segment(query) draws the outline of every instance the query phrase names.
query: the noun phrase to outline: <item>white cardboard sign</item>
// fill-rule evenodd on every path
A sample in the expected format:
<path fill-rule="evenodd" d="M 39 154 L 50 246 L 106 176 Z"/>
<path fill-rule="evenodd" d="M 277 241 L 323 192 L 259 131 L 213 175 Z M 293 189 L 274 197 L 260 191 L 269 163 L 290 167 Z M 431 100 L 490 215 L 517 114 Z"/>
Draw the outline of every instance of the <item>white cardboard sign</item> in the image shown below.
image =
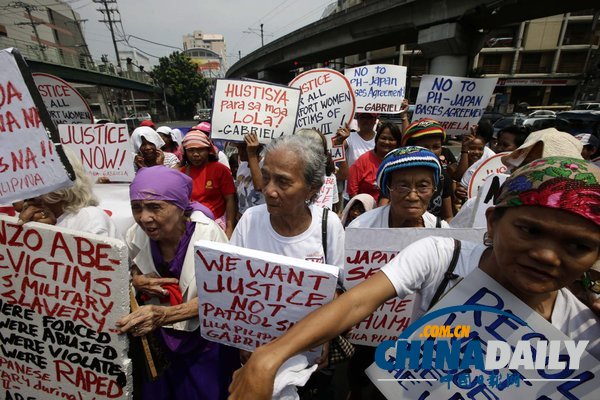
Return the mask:
<path fill-rule="evenodd" d="M 106 177 L 115 182 L 131 182 L 135 174 L 133 164 L 133 155 L 129 139 L 127 125 L 123 124 L 69 124 L 69 125 L 58 125 L 61 142 L 64 146 L 73 150 L 80 158 L 87 174 L 94 181 L 100 177 Z"/>
<path fill-rule="evenodd" d="M 477 227 L 487 227 L 487 222 L 485 214 L 487 209 L 492 206 L 493 206 L 495 199 L 499 194 L 501 185 L 502 185 L 510 175 L 493 173 L 486 178 L 482 187 L 481 188 L 477 197 L 474 213 L 473 222 L 470 226 Z"/>
<path fill-rule="evenodd" d="M 585 399 L 594 400 L 600 398 L 600 364 L 590 353 L 583 353 L 578 370 L 558 369 L 525 370 L 522 366 L 516 369 L 500 369 L 501 381 L 518 375 L 519 384 L 509 384 L 502 387 L 491 384 L 490 376 L 492 371 L 471 370 L 469 376 L 470 383 L 461 385 L 456 377 L 462 370 L 447 371 L 434 368 L 428 369 L 394 369 L 389 371 L 379 368 L 375 362 L 365 372 L 388 400 L 411 399 L 455 399 L 472 398 L 519 399 Z M 503 315 L 482 311 L 464 311 L 441 315 L 425 324 L 432 326 L 449 325 L 470 327 L 469 337 L 460 339 L 462 353 L 470 340 L 480 340 L 484 353 L 490 340 L 504 341 L 510 344 L 513 349 L 518 340 L 531 342 L 531 350 L 535 351 L 535 345 L 538 340 L 569 340 L 569 338 L 481 270 L 477 268 L 448 293 L 443 298 L 429 313 L 432 313 L 445 307 L 463 305 L 477 305 L 488 306 L 514 315 L 524 321 L 525 326 Z M 418 340 L 423 328 L 416 330 L 408 340 Z M 563 343 L 560 351 L 562 361 L 568 359 Z"/>
<path fill-rule="evenodd" d="M 129 313 L 129 294 L 128 251 L 126 245 L 118 240 L 39 223 L 29 223 L 23 226 L 16 225 L 16 218 L 0 216 L 0 348 L 0 380 L 3 392 L 12 399 L 43 398 L 80 399 L 127 399 L 132 397 L 131 374 L 131 362 L 127 356 L 128 336 L 116 333 L 115 324 L 118 319 Z"/>
<path fill-rule="evenodd" d="M 0 50 L 0 124 L 0 203 L 8 203 L 38 196 L 72 184 L 53 142 L 49 138 L 42 123 L 32 96 L 13 54 L 11 49 Z"/>
<path fill-rule="evenodd" d="M 423 238 L 433 236 L 450 237 L 462 240 L 481 242 L 485 229 L 450 229 L 428 228 L 347 228 L 345 235 L 345 264 L 344 287 L 348 290 L 362 282 L 377 272 L 407 246 Z M 376 346 L 384 340 L 395 340 L 399 334 L 409 325 L 414 317 L 415 296 L 411 295 L 402 299 L 395 297 L 382 305 L 372 314 L 352 329 L 349 336 L 349 340 L 356 344 L 371 346 Z"/>
<path fill-rule="evenodd" d="M 288 330 L 291 326 L 309 313 L 332 300 L 335 292 L 339 268 L 333 266 L 225 244 L 199 240 L 195 245 L 195 260 L 201 330 L 201 334 L 205 339 L 250 351 L 276 338 Z"/>
<path fill-rule="evenodd" d="M 502 163 L 501 158 L 509 153 L 498 153 L 484 160 L 480 165 L 473 173 L 469 182 L 468 188 L 468 197 L 470 198 L 476 196 L 480 187 L 481 187 L 488 176 L 492 174 L 503 174 L 507 171 L 507 167 Z"/>
<path fill-rule="evenodd" d="M 93 123 L 93 115 L 89 106 L 85 100 L 78 91 L 67 82 L 58 77 L 49 74 L 41 73 L 32 73 L 37 88 L 40 93 L 52 120 L 57 127 L 60 124 L 88 124 Z"/>
<path fill-rule="evenodd" d="M 346 69 L 345 74 L 352 86 L 356 99 L 356 112 L 396 114 L 402 112 L 402 102 L 405 96 L 405 89 L 407 68 L 403 66 L 384 64 L 378 65 L 369 65 Z"/>
<path fill-rule="evenodd" d="M 421 118 L 431 118 L 439 121 L 449 135 L 461 135 L 469 133 L 469 129 L 480 120 L 490 100 L 497 82 L 497 78 L 474 78 L 430 75 L 423 75 L 420 85 L 412 120 L 415 121 Z"/>
<path fill-rule="evenodd" d="M 298 110 L 300 95 L 300 89 L 263 82 L 247 80 L 240 80 L 218 79 L 216 83 L 212 119 L 211 138 L 242 142 L 245 134 L 256 133 L 260 143 L 266 144 L 276 138 L 294 133 Z"/>

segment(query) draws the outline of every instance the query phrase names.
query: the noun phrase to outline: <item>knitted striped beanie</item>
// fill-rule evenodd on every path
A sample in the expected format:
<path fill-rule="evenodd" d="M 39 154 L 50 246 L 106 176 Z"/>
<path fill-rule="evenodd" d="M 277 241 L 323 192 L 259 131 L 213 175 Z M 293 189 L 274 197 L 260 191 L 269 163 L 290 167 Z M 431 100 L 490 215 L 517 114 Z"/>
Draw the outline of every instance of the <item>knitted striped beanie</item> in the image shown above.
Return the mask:
<path fill-rule="evenodd" d="M 438 121 L 428 118 L 422 118 L 410 124 L 404 133 L 401 142 L 401 146 L 414 145 L 416 140 L 421 138 L 434 136 L 435 137 L 440 137 L 443 143 L 446 138 L 446 134 L 445 130 Z"/>
<path fill-rule="evenodd" d="M 383 196 L 389 197 L 388 183 L 392 172 L 403 169 L 417 167 L 432 168 L 434 175 L 434 185 L 438 186 L 441 170 L 441 166 L 438 157 L 430 151 L 424 148 L 416 146 L 399 147 L 391 151 L 386 155 L 379 167 L 377 173 L 377 183 Z"/>

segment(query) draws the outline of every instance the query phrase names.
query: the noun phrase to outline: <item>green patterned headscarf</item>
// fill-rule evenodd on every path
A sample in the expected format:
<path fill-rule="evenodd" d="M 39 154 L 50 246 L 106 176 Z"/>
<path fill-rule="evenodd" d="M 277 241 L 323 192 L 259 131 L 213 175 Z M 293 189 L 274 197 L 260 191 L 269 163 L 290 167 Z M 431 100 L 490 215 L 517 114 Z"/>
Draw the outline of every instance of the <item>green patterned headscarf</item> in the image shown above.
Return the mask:
<path fill-rule="evenodd" d="M 536 160 L 514 171 L 501 188 L 500 194 L 495 201 L 495 207 L 539 206 L 563 210 L 577 214 L 600 226 L 600 169 L 592 163 L 584 160 L 565 157 L 550 157 Z"/>

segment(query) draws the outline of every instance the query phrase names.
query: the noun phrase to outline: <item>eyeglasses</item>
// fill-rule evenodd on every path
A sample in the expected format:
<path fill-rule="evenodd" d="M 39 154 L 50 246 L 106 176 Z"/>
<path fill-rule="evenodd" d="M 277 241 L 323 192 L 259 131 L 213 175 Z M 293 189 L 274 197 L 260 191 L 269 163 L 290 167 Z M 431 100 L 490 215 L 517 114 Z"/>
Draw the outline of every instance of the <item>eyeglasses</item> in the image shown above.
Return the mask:
<path fill-rule="evenodd" d="M 586 289 L 594 293 L 599 294 L 600 294 L 600 280 L 592 280 L 590 274 L 586 272 L 583 277 L 582 282 L 584 289 Z"/>
<path fill-rule="evenodd" d="M 423 196 L 431 194 L 435 190 L 435 186 L 428 184 L 421 184 L 416 187 L 409 186 L 404 184 L 397 184 L 392 186 L 388 185 L 387 187 L 390 192 L 394 192 L 398 195 L 402 197 L 406 196 L 413 191 L 416 191 L 418 196 Z"/>

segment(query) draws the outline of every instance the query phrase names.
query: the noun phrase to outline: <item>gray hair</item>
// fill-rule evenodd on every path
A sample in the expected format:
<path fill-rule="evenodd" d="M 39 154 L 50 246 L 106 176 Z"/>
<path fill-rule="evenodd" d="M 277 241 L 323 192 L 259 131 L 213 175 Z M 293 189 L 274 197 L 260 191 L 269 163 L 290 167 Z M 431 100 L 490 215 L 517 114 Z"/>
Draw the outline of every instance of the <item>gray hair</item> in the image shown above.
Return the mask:
<path fill-rule="evenodd" d="M 303 173 L 306 184 L 312 189 L 318 192 L 324 182 L 325 166 L 327 160 L 323 152 L 323 145 L 320 136 L 318 142 L 315 140 L 307 140 L 306 137 L 295 135 L 283 136 L 269 143 L 262 154 L 264 159 L 270 152 L 278 150 L 289 150 L 296 154 L 302 162 L 304 169 Z"/>
<path fill-rule="evenodd" d="M 73 168 L 76 178 L 72 187 L 61 189 L 40 196 L 41 200 L 49 204 L 55 204 L 61 202 L 65 202 L 64 210 L 71 213 L 75 213 L 87 206 L 97 206 L 99 203 L 92 191 L 92 186 L 90 181 L 84 170 L 82 163 L 75 153 L 70 149 L 63 147 L 66 155 Z"/>

